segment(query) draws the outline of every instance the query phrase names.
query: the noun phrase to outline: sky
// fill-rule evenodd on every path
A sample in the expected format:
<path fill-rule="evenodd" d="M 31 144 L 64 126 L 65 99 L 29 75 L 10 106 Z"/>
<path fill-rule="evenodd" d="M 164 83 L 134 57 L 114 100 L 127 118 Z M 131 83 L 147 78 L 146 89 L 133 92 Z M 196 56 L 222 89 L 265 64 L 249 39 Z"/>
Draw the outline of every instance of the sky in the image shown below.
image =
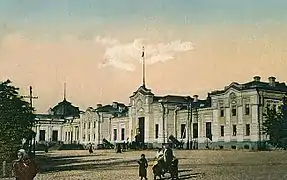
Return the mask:
<path fill-rule="evenodd" d="M 155 95 L 198 95 L 202 99 L 206 98 L 208 92 L 223 88 L 235 81 L 241 83 L 251 81 L 254 75 L 260 75 L 263 81 L 267 81 L 269 76 L 275 76 L 278 81 L 283 82 L 287 81 L 287 23 L 286 0 L 158 0 L 59 0 L 1 0 L 0 5 L 0 81 L 10 79 L 15 86 L 20 87 L 20 94 L 29 94 L 29 85 L 33 86 L 34 95 L 40 97 L 33 102 L 38 113 L 44 113 L 63 99 L 64 82 L 67 88 L 67 100 L 84 110 L 88 107 L 95 107 L 98 103 L 109 104 L 115 101 L 129 103 L 129 97 L 142 83 L 142 47 L 145 46 L 146 74 L 146 85 Z"/>

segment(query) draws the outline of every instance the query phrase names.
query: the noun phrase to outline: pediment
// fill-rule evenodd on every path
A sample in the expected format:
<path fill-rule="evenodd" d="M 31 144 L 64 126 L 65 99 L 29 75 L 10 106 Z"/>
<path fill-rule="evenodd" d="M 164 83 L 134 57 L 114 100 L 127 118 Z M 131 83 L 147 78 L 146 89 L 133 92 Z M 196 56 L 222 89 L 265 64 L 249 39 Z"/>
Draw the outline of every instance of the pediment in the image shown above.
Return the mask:
<path fill-rule="evenodd" d="M 134 98 L 139 95 L 139 94 L 144 96 L 151 95 L 153 96 L 154 94 L 150 91 L 152 90 L 148 89 L 144 86 L 140 86 L 137 90 L 137 91 L 134 92 L 132 96 L 130 96 L 130 98 Z"/>

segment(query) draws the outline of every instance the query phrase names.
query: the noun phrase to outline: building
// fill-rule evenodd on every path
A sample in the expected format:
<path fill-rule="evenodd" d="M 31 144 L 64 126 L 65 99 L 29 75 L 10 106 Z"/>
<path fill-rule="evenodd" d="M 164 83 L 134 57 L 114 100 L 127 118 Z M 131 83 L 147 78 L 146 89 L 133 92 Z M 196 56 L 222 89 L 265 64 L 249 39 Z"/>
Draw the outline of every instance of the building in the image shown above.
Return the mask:
<path fill-rule="evenodd" d="M 47 114 L 36 114 L 36 123 L 32 130 L 36 132 L 36 143 L 60 142 L 67 143 L 74 143 L 79 141 L 79 128 L 78 124 L 80 116 L 79 108 L 74 106 L 64 98 L 64 100 L 57 104 L 55 107 L 51 108 Z"/>
<path fill-rule="evenodd" d="M 287 92 L 287 86 L 283 83 L 277 82 L 275 77 L 269 77 L 268 82 L 263 82 L 259 76 L 255 76 L 252 81 L 241 84 L 234 82 L 222 89 L 208 93 L 207 99 L 200 100 L 197 95 L 191 96 L 177 96 L 173 95 L 161 96 L 154 95 L 150 89 L 146 88 L 145 84 L 139 87 L 129 98 L 129 105 L 114 102 L 110 105 L 104 105 L 98 104 L 96 108 L 90 107 L 84 112 L 79 113 L 80 111 L 69 103 L 59 103 L 57 108 L 51 109 L 55 113 L 64 104 L 74 112 L 63 116 L 63 112 L 49 115 L 38 115 L 38 121 L 41 125 L 36 129 L 38 142 L 44 139 L 49 141 L 58 140 L 65 143 L 96 144 L 101 144 L 103 139 L 116 143 L 138 141 L 145 144 L 149 147 L 157 147 L 164 143 L 168 142 L 171 135 L 180 141 L 184 142 L 186 147 L 194 149 L 211 148 L 219 149 L 224 148 L 231 148 L 235 149 L 244 148 L 249 148 L 256 149 L 268 139 L 262 132 L 263 113 L 266 106 L 271 105 L 276 108 L 282 101 Z M 41 138 L 44 130 L 49 132 L 47 138 Z M 60 139 L 55 138 L 56 130 Z M 62 118 L 51 118 L 56 116 Z"/>

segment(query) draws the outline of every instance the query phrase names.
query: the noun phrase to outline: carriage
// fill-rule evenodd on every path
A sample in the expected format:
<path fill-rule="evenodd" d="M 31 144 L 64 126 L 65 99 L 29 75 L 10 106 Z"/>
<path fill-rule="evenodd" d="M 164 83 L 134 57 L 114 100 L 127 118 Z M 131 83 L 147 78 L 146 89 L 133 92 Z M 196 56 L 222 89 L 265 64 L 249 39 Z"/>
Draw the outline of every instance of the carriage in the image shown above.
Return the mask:
<path fill-rule="evenodd" d="M 156 159 L 154 164 L 152 168 L 154 177 L 154 180 L 156 180 L 158 176 L 161 180 L 165 175 L 167 173 L 169 173 L 171 175 L 171 179 L 179 179 L 178 172 L 178 159 L 174 158 L 171 164 L 172 165 L 167 166 L 163 163 L 165 162 L 161 162 Z"/>

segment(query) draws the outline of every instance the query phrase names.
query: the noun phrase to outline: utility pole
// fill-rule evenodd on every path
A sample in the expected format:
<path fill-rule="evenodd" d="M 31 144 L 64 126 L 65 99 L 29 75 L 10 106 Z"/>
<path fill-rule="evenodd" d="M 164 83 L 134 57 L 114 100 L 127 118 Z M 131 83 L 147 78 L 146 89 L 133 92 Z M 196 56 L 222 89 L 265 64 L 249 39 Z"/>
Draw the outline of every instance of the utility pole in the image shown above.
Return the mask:
<path fill-rule="evenodd" d="M 32 86 L 29 86 L 29 95 L 21 96 L 21 98 L 29 98 L 30 102 L 30 107 L 32 112 L 33 112 L 33 108 L 32 110 L 33 106 L 33 99 L 38 99 L 38 98 L 37 96 L 33 96 L 33 91 Z M 33 137 L 33 145 L 34 157 L 35 155 L 35 151 L 36 139 L 35 141 L 36 137 Z M 37 125 L 36 127 L 36 133 L 37 131 Z M 32 138 L 31 140 L 31 146 L 32 144 Z"/>
<path fill-rule="evenodd" d="M 29 95 L 21 96 L 23 98 L 29 98 L 30 102 L 30 106 L 32 109 L 33 105 L 33 99 L 38 99 L 38 97 L 37 96 L 33 96 L 33 91 L 32 86 L 29 86 Z"/>

